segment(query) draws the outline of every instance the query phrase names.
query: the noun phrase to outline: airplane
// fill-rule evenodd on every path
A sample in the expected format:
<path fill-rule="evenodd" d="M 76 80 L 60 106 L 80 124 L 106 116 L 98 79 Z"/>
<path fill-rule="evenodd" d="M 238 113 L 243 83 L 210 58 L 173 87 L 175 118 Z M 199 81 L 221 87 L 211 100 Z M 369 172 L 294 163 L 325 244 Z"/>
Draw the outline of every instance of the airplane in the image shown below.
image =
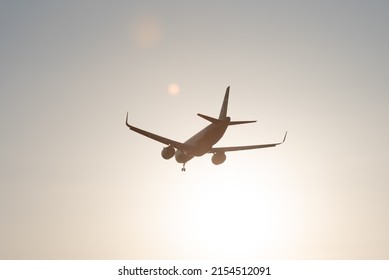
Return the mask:
<path fill-rule="evenodd" d="M 267 144 L 244 146 L 220 147 L 213 147 L 222 137 L 230 125 L 237 125 L 257 122 L 255 121 L 231 121 L 231 118 L 227 116 L 227 111 L 230 87 L 228 86 L 225 93 L 219 116 L 217 119 L 200 113 L 196 115 L 212 123 L 183 143 L 166 138 L 141 129 L 129 124 L 128 121 L 128 111 L 126 118 L 126 125 L 131 130 L 142 135 L 167 145 L 167 147 L 164 147 L 161 153 L 162 157 L 167 160 L 175 156 L 176 161 L 183 164 L 182 171 L 186 171 L 185 164 L 193 158 L 202 156 L 205 154 L 213 154 L 212 159 L 212 163 L 216 165 L 222 164 L 226 159 L 226 152 L 256 149 L 274 147 L 285 142 L 287 134 L 287 131 L 285 134 L 282 142 Z"/>

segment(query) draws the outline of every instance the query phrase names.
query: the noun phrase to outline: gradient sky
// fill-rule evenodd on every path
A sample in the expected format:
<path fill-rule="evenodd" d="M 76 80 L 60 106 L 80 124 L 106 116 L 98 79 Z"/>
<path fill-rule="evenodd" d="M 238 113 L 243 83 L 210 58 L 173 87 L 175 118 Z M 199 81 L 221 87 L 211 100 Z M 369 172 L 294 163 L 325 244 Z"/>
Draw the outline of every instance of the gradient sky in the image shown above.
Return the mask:
<path fill-rule="evenodd" d="M 0 150 L 0 259 L 202 259 L 225 258 L 299 259 L 389 259 L 389 109 L 389 1 L 20 1 L 19 1 L 1 1 L 0 6 Z M 160 156 L 163 145 L 128 130 L 124 123 L 127 110 L 132 124 L 178 141 L 184 141 L 207 124 L 196 113 L 218 116 L 226 86 L 231 86 L 229 116 L 236 120 L 257 119 L 255 124 L 229 128 L 218 145 L 245 145 L 281 141 L 285 130 L 289 131 L 287 142 L 277 148 L 229 153 L 224 164 L 214 167 L 209 155 L 189 161 L 185 174 L 174 160 L 166 161 Z M 173 82 L 179 86 L 178 94 L 169 94 L 168 88 Z"/>

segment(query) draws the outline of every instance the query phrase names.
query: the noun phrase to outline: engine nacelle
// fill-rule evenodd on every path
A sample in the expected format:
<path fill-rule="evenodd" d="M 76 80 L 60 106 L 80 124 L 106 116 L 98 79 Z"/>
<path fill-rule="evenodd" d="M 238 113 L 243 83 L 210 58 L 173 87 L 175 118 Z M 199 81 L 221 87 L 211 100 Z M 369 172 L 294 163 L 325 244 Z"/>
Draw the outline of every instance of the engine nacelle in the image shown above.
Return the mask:
<path fill-rule="evenodd" d="M 212 163 L 216 165 L 222 164 L 226 159 L 226 157 L 225 153 L 215 153 L 212 157 Z"/>
<path fill-rule="evenodd" d="M 171 158 L 175 155 L 175 149 L 171 146 L 170 146 L 163 148 L 163 149 L 161 153 L 162 157 L 167 160 Z"/>

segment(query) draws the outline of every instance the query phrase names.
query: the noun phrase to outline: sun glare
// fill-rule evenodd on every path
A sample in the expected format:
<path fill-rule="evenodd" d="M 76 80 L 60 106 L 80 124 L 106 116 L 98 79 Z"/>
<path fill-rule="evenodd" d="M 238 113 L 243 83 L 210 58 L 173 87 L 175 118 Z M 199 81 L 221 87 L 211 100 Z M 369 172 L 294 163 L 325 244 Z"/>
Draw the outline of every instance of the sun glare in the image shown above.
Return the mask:
<path fill-rule="evenodd" d="M 178 195 L 175 199 L 180 199 L 183 203 L 179 206 L 183 221 L 180 227 L 180 233 L 170 232 L 171 242 L 176 243 L 180 239 L 180 246 L 174 248 L 179 255 L 188 254 L 192 257 L 196 256 L 209 259 L 224 258 L 271 258 L 281 251 L 286 256 L 291 249 L 289 245 L 293 238 L 293 233 L 287 234 L 291 227 L 291 223 L 297 222 L 292 219 L 288 221 L 289 210 L 291 206 L 286 196 L 277 193 L 278 188 L 274 187 L 265 176 L 260 176 L 253 170 L 236 170 L 232 167 L 216 170 L 210 173 L 204 165 L 204 170 L 195 169 L 198 174 L 209 174 L 204 176 L 195 177 L 185 174 L 187 178 L 185 189 L 191 193 L 182 192 L 182 196 Z"/>

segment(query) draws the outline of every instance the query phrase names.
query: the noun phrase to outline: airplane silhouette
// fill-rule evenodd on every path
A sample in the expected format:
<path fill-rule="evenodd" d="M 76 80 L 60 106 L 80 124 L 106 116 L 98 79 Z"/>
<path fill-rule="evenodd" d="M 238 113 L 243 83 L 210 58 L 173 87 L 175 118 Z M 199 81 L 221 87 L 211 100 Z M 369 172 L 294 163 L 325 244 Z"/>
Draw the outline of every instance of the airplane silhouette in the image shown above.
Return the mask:
<path fill-rule="evenodd" d="M 218 119 L 201 114 L 196 114 L 199 116 L 210 122 L 210 124 L 199 132 L 183 143 L 166 138 L 141 129 L 131 125 L 128 122 L 128 111 L 126 118 L 126 124 L 131 130 L 168 146 L 163 148 L 161 154 L 163 158 L 167 160 L 175 156 L 176 161 L 183 164 L 182 171 L 185 171 L 185 164 L 194 157 L 200 157 L 207 153 L 213 153 L 212 162 L 216 165 L 222 164 L 226 159 L 226 152 L 274 147 L 285 142 L 287 134 L 287 131 L 285 134 L 282 142 L 277 143 L 243 146 L 221 147 L 213 147 L 223 136 L 228 126 L 232 125 L 236 125 L 257 122 L 255 121 L 231 121 L 231 117 L 227 117 L 227 111 L 230 87 L 227 87 Z"/>

